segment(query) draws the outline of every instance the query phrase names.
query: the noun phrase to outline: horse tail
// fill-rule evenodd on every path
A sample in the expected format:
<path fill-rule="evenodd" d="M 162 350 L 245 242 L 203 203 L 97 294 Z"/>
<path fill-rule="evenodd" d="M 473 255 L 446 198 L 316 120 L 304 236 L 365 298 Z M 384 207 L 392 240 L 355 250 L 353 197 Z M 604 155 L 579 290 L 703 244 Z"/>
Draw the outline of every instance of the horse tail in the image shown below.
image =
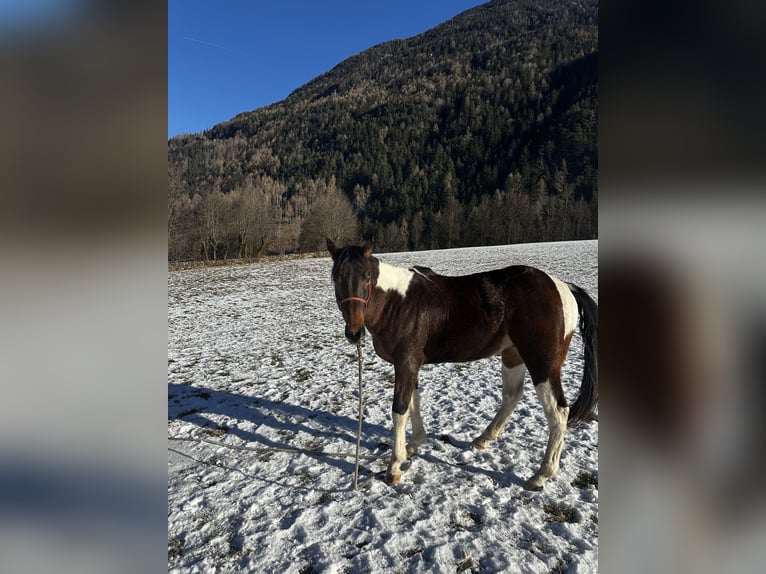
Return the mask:
<path fill-rule="evenodd" d="M 584 355 L 584 361 L 583 378 L 580 393 L 575 402 L 570 409 L 568 421 L 568 427 L 574 427 L 589 420 L 597 420 L 597 416 L 594 412 L 598 402 L 598 305 L 588 294 L 584 289 L 570 283 L 568 285 L 573 296 L 577 303 L 580 317 L 579 323 L 581 336 L 583 341 Z"/>

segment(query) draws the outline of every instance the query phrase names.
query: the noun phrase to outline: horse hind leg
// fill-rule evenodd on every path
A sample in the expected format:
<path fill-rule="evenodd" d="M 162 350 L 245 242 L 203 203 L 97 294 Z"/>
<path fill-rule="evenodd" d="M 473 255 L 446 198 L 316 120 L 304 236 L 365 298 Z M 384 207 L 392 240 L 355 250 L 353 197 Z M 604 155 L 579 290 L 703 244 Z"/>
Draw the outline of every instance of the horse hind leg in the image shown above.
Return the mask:
<path fill-rule="evenodd" d="M 408 458 L 415 456 L 420 446 L 424 444 L 426 439 L 426 435 L 422 420 L 420 409 L 420 398 L 418 389 L 416 388 L 413 393 L 410 403 L 409 411 L 412 428 L 412 433 L 410 441 L 407 445 L 406 450 Z"/>
<path fill-rule="evenodd" d="M 540 470 L 523 484 L 526 490 L 541 490 L 548 479 L 553 478 L 558 474 L 560 458 L 563 445 L 569 411 L 569 407 L 566 404 L 560 380 L 560 375 L 556 375 L 535 385 L 537 394 L 542 404 L 549 428 L 549 433 L 546 451 Z"/>
<path fill-rule="evenodd" d="M 503 430 L 507 422 L 523 394 L 523 385 L 526 367 L 516 352 L 507 352 L 503 354 L 502 378 L 503 382 L 502 400 L 501 405 L 496 415 L 479 437 L 472 442 L 472 446 L 477 449 L 484 449 L 489 442 L 496 440 Z"/>

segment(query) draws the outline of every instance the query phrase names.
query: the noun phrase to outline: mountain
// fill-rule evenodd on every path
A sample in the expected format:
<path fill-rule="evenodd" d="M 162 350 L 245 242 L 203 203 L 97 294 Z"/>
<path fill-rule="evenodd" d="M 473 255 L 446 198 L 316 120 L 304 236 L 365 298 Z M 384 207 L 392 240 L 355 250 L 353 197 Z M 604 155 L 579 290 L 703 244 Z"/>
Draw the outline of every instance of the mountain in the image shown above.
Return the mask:
<path fill-rule="evenodd" d="M 169 231 L 171 258 L 218 257 L 260 251 L 316 250 L 321 231 L 330 232 L 322 206 L 348 203 L 359 234 L 374 235 L 381 249 L 413 249 L 527 241 L 592 238 L 596 236 L 597 166 L 598 5 L 596 0 L 496 0 L 467 11 L 419 36 L 379 44 L 346 60 L 273 105 L 240 114 L 200 134 L 178 136 L 169 140 Z M 259 205 L 246 224 L 241 220 L 247 198 Z M 211 212 L 218 213 L 216 224 L 210 225 Z"/>

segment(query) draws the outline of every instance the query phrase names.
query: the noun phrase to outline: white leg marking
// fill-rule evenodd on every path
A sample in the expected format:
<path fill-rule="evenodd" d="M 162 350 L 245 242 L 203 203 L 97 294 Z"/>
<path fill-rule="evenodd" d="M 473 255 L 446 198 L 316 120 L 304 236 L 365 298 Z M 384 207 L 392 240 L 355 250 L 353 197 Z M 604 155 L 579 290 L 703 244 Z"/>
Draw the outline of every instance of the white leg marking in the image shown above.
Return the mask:
<path fill-rule="evenodd" d="M 525 488 L 532 490 L 540 490 L 548 479 L 557 476 L 560 458 L 569 411 L 569 407 L 559 407 L 554 396 L 550 382 L 546 381 L 536 386 L 536 390 L 543 407 L 549 427 L 549 436 L 545 455 L 540 470 L 524 484 Z"/>
<path fill-rule="evenodd" d="M 426 435 L 422 420 L 420 409 L 420 400 L 419 391 L 415 389 L 411 399 L 409 411 L 411 417 L 412 427 L 412 434 L 410 442 L 407 447 L 407 455 L 412 456 L 416 454 L 419 447 L 425 443 Z"/>
<path fill-rule="evenodd" d="M 564 337 L 569 336 L 577 327 L 579 319 L 579 312 L 576 300 L 574 298 L 568 285 L 555 277 L 551 277 L 559 292 L 561 300 L 564 319 Z"/>
<path fill-rule="evenodd" d="M 379 275 L 377 281 L 377 286 L 384 290 L 394 291 L 397 292 L 404 298 L 410 283 L 415 273 L 408 269 L 397 267 L 381 262 L 379 264 Z"/>
<path fill-rule="evenodd" d="M 388 478 L 395 482 L 401 474 L 400 465 L 406 461 L 406 428 L 408 417 L 408 413 L 403 414 L 393 413 L 393 450 L 391 460 L 388 471 Z"/>
<path fill-rule="evenodd" d="M 509 368 L 504 365 L 502 367 L 502 376 L 503 384 L 502 403 L 497 413 L 491 422 L 484 431 L 473 443 L 476 448 L 485 448 L 488 442 L 496 440 L 504 428 L 509 418 L 522 396 L 523 392 L 523 385 L 526 368 L 523 363 L 514 367 Z"/>

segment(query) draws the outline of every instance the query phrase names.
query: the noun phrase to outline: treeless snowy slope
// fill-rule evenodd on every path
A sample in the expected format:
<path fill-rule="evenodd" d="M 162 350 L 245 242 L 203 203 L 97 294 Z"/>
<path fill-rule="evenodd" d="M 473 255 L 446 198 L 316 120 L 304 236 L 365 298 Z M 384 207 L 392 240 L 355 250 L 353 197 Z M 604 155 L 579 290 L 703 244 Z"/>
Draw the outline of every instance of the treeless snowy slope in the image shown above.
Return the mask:
<path fill-rule="evenodd" d="M 501 438 L 481 453 L 470 450 L 469 444 L 493 417 L 500 403 L 500 359 L 496 357 L 472 363 L 425 366 L 421 372 L 422 413 L 429 438 L 398 486 L 391 488 L 377 478 L 359 493 L 353 490 L 354 459 L 274 450 L 293 449 L 354 454 L 358 397 L 356 351 L 343 337 L 343 322 L 334 300 L 329 258 L 171 272 L 168 281 L 168 435 L 177 439 L 168 442 L 168 563 L 170 572 L 453 572 L 458 571 L 507 572 L 596 572 L 598 551 L 598 428 L 595 422 L 567 432 L 559 477 L 547 483 L 544 493 L 525 492 L 520 484 L 538 469 L 547 441 L 547 425 L 528 376 L 524 396 Z M 583 241 L 379 255 L 387 263 L 404 266 L 426 265 L 443 274 L 461 274 L 516 264 L 530 264 L 583 287 L 597 300 L 597 241 Z M 365 347 L 363 454 L 385 454 L 384 458 L 363 462 L 363 478 L 383 470 L 390 450 L 393 368 L 376 356 L 369 339 Z M 578 395 L 582 370 L 582 344 L 577 333 L 564 368 L 563 381 L 570 402 Z"/>

